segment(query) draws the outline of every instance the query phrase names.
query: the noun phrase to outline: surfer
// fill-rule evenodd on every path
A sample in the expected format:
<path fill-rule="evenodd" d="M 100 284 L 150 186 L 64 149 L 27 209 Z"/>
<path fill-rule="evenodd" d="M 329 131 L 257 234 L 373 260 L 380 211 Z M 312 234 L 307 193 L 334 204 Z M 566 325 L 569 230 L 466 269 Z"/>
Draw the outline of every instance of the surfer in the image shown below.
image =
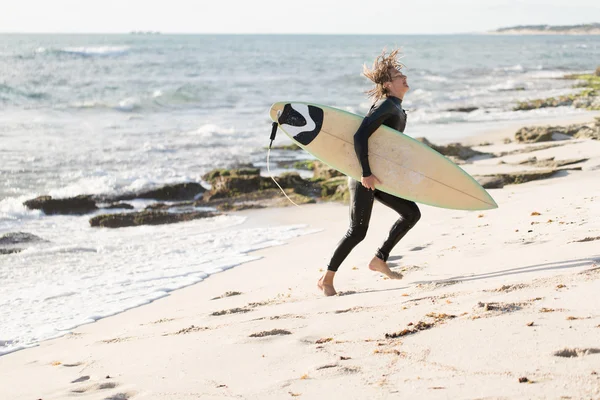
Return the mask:
<path fill-rule="evenodd" d="M 382 273 L 392 279 L 402 279 L 402 274 L 390 270 L 387 261 L 391 250 L 419 220 L 421 215 L 418 207 L 414 202 L 377 190 L 374 186 L 382 182 L 371 172 L 368 159 L 368 140 L 371 134 L 383 124 L 403 133 L 406 125 L 406 114 L 402 107 L 402 101 L 409 88 L 406 77 L 401 71 L 402 65 L 398 60 L 399 48 L 387 54 L 384 50 L 375 60 L 371 69 L 364 65 L 363 74 L 376 85 L 366 93 L 375 101 L 354 136 L 354 147 L 362 169 L 361 182 L 349 178 L 350 204 L 350 227 L 335 249 L 328 265 L 327 271 L 318 282 L 318 286 L 326 296 L 336 295 L 333 280 L 338 268 L 355 246 L 365 238 L 368 228 L 374 201 L 376 199 L 399 214 L 398 220 L 393 224 L 387 237 L 369 264 L 370 270 Z"/>

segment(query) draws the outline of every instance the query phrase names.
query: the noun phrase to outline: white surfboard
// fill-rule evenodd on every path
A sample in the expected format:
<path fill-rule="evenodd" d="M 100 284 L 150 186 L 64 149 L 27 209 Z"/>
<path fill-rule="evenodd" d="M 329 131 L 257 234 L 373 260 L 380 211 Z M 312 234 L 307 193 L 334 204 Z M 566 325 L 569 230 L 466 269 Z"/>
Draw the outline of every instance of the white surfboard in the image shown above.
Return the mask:
<path fill-rule="evenodd" d="M 382 125 L 369 137 L 369 162 L 372 172 L 382 183 L 375 186 L 380 190 L 416 202 L 444 208 L 466 210 L 480 210 L 498 208 L 497 204 L 485 189 L 472 177 L 450 160 L 426 145 L 400 132 Z M 355 152 L 353 138 L 364 117 L 331 107 L 303 102 L 279 102 L 272 105 L 270 112 L 271 119 L 279 123 L 279 127 L 297 144 L 320 160 L 342 173 L 360 181 L 362 170 Z"/>

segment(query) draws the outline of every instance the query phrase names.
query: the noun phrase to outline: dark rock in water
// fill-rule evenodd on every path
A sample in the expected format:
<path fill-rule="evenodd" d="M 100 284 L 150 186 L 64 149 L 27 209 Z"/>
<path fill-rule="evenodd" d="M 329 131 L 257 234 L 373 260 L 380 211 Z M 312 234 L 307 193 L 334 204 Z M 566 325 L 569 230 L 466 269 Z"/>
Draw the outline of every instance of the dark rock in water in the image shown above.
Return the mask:
<path fill-rule="evenodd" d="M 50 215 L 60 214 L 63 215 L 79 215 L 88 213 L 98 209 L 95 202 L 90 196 L 85 195 L 82 195 L 71 198 L 59 199 L 54 199 L 50 196 L 42 196 L 22 203 L 30 209 L 41 209 L 45 214 Z"/>
<path fill-rule="evenodd" d="M 10 232 L 1 236 L 0 237 L 0 255 L 4 255 L 8 254 L 17 253 L 25 249 L 24 245 L 28 244 L 33 243 L 45 242 L 45 240 L 35 235 L 29 233 L 21 232 Z"/>
<path fill-rule="evenodd" d="M 441 146 L 435 145 L 430 142 L 425 138 L 421 137 L 415 139 L 427 145 L 441 154 L 448 157 L 455 157 L 460 160 L 467 160 L 475 156 L 484 155 L 488 153 L 480 152 L 472 149 L 471 147 L 465 146 L 459 143 L 452 143 L 445 146 Z"/>
<path fill-rule="evenodd" d="M 469 113 L 478 109 L 480 109 L 477 107 L 461 107 L 457 108 L 452 108 L 447 110 L 447 111 L 458 112 L 464 112 Z"/>
<path fill-rule="evenodd" d="M 206 190 L 203 186 L 198 183 L 192 182 L 186 182 L 188 183 L 183 183 L 168 185 L 155 189 L 142 191 L 134 193 L 129 193 L 111 196 L 101 195 L 95 197 L 97 201 L 105 203 L 116 203 L 129 200 L 138 199 L 153 199 L 165 201 L 176 201 L 193 200 L 198 195 L 205 192 Z"/>
<path fill-rule="evenodd" d="M 1 236 L 0 237 L 0 246 L 21 244 L 28 243 L 43 242 L 45 240 L 35 235 L 29 233 L 21 232 L 10 232 Z"/>
<path fill-rule="evenodd" d="M 39 196 L 37 198 L 25 201 L 23 204 L 24 205 L 30 209 L 39 210 L 40 208 L 41 210 L 44 203 L 52 199 L 52 197 L 50 196 Z"/>
<path fill-rule="evenodd" d="M 209 212 L 201 212 L 197 211 L 184 213 L 171 213 L 160 211 L 141 211 L 143 212 L 112 214 L 106 214 L 95 217 L 89 220 L 91 227 L 98 227 L 115 228 L 144 225 L 153 225 L 168 224 L 193 220 L 195 219 L 212 217 L 217 214 Z"/>
<path fill-rule="evenodd" d="M 127 203 L 114 203 L 116 204 L 112 204 L 106 207 L 103 207 L 103 209 L 134 209 L 134 206 L 131 205 Z"/>
<path fill-rule="evenodd" d="M 11 254 L 18 253 L 24 250 L 23 248 L 0 248 L 0 255 L 6 255 Z"/>

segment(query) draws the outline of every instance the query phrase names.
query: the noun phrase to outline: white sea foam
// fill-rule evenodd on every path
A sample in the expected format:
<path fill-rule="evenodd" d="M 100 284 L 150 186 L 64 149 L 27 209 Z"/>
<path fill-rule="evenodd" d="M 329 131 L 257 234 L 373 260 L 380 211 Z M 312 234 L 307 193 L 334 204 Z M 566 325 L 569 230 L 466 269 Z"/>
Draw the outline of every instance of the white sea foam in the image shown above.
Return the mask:
<path fill-rule="evenodd" d="M 0 261 L 0 274 L 3 278 L 3 295 L 0 301 L 0 319 L 2 323 L 0 354 L 34 344 L 40 341 L 67 333 L 75 327 L 154 301 L 177 289 L 200 282 L 213 274 L 259 258 L 251 252 L 259 249 L 280 245 L 295 237 L 313 232 L 304 226 L 292 226 L 244 228 L 245 217 L 223 216 L 173 225 L 132 227 L 115 230 L 90 228 L 86 220 L 90 217 L 57 216 L 24 223 L 20 228 L 44 238 L 53 238 L 50 242 L 35 243 L 20 253 L 4 256 Z"/>
<path fill-rule="evenodd" d="M 215 124 L 206 124 L 193 131 L 189 132 L 190 135 L 197 135 L 201 137 L 227 136 L 235 133 L 235 129 L 231 127 L 227 128 L 222 127 Z"/>
<path fill-rule="evenodd" d="M 126 54 L 130 50 L 130 46 L 91 46 L 87 47 L 67 47 L 60 50 L 60 52 L 77 55 L 86 56 L 112 56 Z"/>

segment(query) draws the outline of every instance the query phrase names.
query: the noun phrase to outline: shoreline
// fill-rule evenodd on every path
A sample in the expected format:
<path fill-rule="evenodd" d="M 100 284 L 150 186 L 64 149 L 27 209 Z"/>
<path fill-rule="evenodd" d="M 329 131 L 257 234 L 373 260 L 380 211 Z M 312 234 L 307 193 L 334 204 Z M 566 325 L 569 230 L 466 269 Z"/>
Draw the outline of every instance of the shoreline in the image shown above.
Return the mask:
<path fill-rule="evenodd" d="M 587 158 L 581 171 L 563 172 L 565 176 L 489 190 L 501 208 L 484 212 L 452 211 L 423 206 L 423 219 L 394 250 L 389 262 L 406 276 L 403 281 L 390 281 L 368 271 L 365 266 L 395 215 L 377 203 L 368 236 L 342 265 L 336 284 L 345 295 L 326 299 L 316 291 L 316 282 L 332 249 L 347 228 L 347 206 L 339 203 L 321 203 L 292 207 L 240 211 L 233 214 L 248 217 L 243 226 L 305 224 L 318 232 L 290 239 L 286 244 L 251 252 L 261 258 L 212 276 L 207 285 L 194 284 L 170 293 L 166 297 L 74 329 L 72 333 L 0 357 L 0 373 L 13 383 L 9 398 L 59 399 L 76 389 L 94 398 L 142 398 L 154 399 L 187 398 L 201 393 L 209 398 L 254 398 L 311 397 L 335 389 L 337 395 L 368 397 L 412 392 L 431 398 L 508 395 L 512 398 L 563 394 L 578 397 L 600 395 L 600 380 L 591 373 L 598 360 L 592 338 L 599 333 L 600 319 L 592 310 L 597 310 L 598 259 L 594 247 L 600 237 L 599 193 L 594 188 L 600 163 L 600 142 L 591 140 L 572 140 L 547 150 L 474 162 L 464 167 L 470 173 L 506 168 L 530 157 Z M 577 366 L 553 352 L 581 349 Z M 385 338 L 387 334 L 430 324 L 430 328 L 397 338 Z M 509 128 L 473 139 L 477 143 L 504 138 Z M 531 145 L 493 143 L 496 148 L 527 147 Z M 24 385 L 31 375 L 38 377 L 35 386 Z M 233 290 L 242 294 L 210 300 Z M 524 376 L 533 384 L 523 385 L 517 381 Z M 563 373 L 565 362 L 572 367 L 568 374 Z M 265 337 L 248 337 L 260 333 Z"/>

